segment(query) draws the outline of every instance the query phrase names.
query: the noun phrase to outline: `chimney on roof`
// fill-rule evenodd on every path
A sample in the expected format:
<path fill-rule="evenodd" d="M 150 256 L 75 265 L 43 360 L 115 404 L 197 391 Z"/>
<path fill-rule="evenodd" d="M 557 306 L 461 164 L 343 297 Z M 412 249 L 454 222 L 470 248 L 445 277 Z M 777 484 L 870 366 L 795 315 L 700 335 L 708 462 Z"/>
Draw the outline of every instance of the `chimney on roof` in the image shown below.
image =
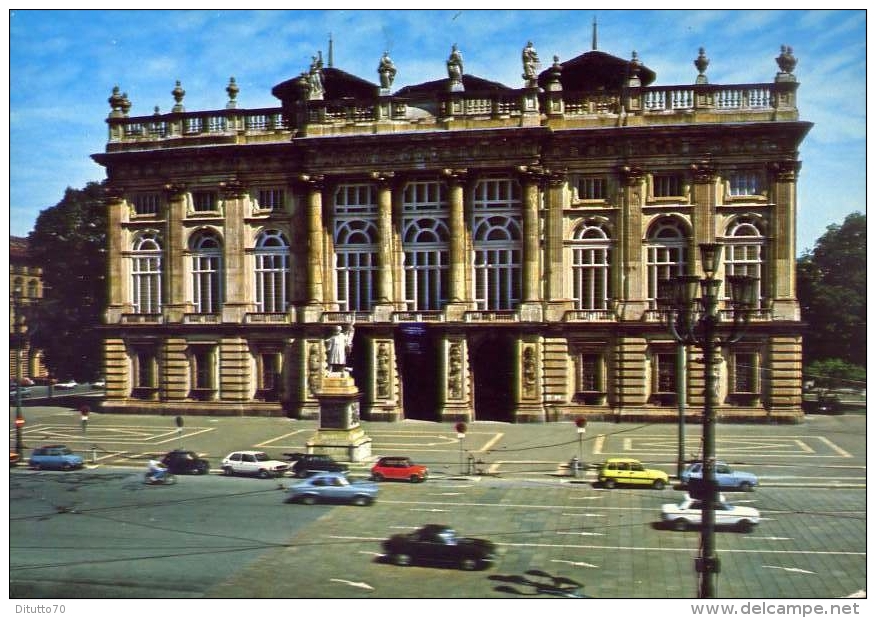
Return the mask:
<path fill-rule="evenodd" d="M 329 68 L 333 67 L 333 43 L 332 34 L 330 31 L 329 35 L 328 56 L 328 66 Z"/>

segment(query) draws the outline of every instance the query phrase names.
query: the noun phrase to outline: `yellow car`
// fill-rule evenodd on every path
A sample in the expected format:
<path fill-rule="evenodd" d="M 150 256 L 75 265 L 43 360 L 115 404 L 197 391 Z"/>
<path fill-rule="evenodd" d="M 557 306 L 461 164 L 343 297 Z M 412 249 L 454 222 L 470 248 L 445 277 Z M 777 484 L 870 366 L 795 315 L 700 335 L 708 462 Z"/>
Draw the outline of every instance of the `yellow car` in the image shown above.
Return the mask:
<path fill-rule="evenodd" d="M 668 483 L 668 474 L 660 470 L 645 468 L 639 460 L 627 458 L 610 458 L 601 465 L 598 474 L 598 480 L 604 488 L 611 489 L 620 484 L 639 485 L 648 485 L 655 489 L 663 489 Z"/>

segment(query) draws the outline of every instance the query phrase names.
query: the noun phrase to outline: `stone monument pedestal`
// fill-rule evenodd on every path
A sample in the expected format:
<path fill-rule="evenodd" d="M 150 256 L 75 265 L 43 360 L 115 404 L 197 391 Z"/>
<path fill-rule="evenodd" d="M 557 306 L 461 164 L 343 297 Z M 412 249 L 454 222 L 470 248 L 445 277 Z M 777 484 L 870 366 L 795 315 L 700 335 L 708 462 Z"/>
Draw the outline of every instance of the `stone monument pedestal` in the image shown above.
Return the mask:
<path fill-rule="evenodd" d="M 361 395 L 351 377 L 343 372 L 324 376 L 320 390 L 315 395 L 319 402 L 320 412 L 320 422 L 318 430 L 306 443 L 306 451 L 310 454 L 327 454 L 338 460 L 354 462 L 359 462 L 371 457 L 371 438 L 366 435 L 360 423 L 359 406 Z"/>

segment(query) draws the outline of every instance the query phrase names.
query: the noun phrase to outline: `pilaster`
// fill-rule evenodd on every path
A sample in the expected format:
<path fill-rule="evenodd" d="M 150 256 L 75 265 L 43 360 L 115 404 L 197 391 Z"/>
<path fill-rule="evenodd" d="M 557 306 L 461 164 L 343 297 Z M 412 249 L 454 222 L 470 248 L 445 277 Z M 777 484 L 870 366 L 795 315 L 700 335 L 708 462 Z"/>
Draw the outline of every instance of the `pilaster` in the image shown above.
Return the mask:
<path fill-rule="evenodd" d="M 620 258 L 620 267 L 616 269 L 617 277 L 615 289 L 619 290 L 618 315 L 621 320 L 639 320 L 648 307 L 644 295 L 646 274 L 643 261 L 643 220 L 642 211 L 645 201 L 645 171 L 635 166 L 626 165 L 617 169 L 620 180 L 619 210 L 620 244 L 617 253 Z"/>
<path fill-rule="evenodd" d="M 774 162 L 771 166 L 772 192 L 774 204 L 772 232 L 773 236 L 772 249 L 771 296 L 773 300 L 773 319 L 800 320 L 799 306 L 796 296 L 796 218 L 797 198 L 796 194 L 797 180 L 800 168 L 800 162 L 793 160 Z"/>
<path fill-rule="evenodd" d="M 178 184 L 169 184 L 165 186 L 168 201 L 165 237 L 166 241 L 164 260 L 165 264 L 164 273 L 166 298 L 163 309 L 165 314 L 165 320 L 169 322 L 181 322 L 184 314 L 191 311 L 191 303 L 186 292 L 186 274 L 187 236 L 184 224 L 187 207 L 187 191 L 184 185 Z"/>

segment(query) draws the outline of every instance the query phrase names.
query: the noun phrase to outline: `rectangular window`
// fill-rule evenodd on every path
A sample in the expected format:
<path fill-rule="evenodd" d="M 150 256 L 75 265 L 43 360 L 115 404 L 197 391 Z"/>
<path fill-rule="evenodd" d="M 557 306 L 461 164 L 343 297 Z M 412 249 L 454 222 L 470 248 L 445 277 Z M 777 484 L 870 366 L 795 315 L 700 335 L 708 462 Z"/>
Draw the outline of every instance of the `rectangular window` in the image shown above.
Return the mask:
<path fill-rule="evenodd" d="M 285 198 L 285 190 L 278 188 L 266 188 L 258 190 L 258 202 L 257 206 L 259 210 L 282 211 L 284 206 Z"/>
<path fill-rule="evenodd" d="M 135 385 L 139 388 L 154 388 L 156 385 L 156 361 L 154 353 L 150 351 L 139 351 L 136 356 Z"/>
<path fill-rule="evenodd" d="M 671 197 L 683 196 L 683 188 L 682 177 L 678 174 L 655 174 L 652 179 L 653 183 L 653 194 L 654 198 Z"/>
<path fill-rule="evenodd" d="M 677 392 L 676 379 L 676 354 L 672 353 L 660 353 L 656 355 L 656 378 L 655 391 L 660 394 L 674 394 Z"/>
<path fill-rule="evenodd" d="M 734 356 L 733 373 L 733 392 L 746 394 L 758 392 L 757 379 L 757 355 L 754 353 L 736 353 Z"/>
<path fill-rule="evenodd" d="M 598 178 L 579 178 L 577 184 L 577 196 L 579 200 L 605 200 L 607 196 L 606 178 L 596 177 Z"/>
<path fill-rule="evenodd" d="M 217 210 L 217 198 L 215 192 L 207 191 L 197 191 L 192 194 L 193 202 L 193 207 L 196 212 L 209 212 Z"/>
<path fill-rule="evenodd" d="M 599 392 L 603 390 L 602 369 L 602 355 L 594 353 L 583 353 L 580 358 L 580 373 L 578 390 L 582 392 Z"/>
<path fill-rule="evenodd" d="M 759 195 L 761 191 L 760 175 L 753 172 L 734 172 L 729 179 L 729 194 L 732 196 L 748 196 Z"/>
<path fill-rule="evenodd" d="M 133 202 L 135 214 L 140 216 L 155 215 L 159 213 L 160 199 L 160 195 L 157 193 L 141 193 L 133 196 Z"/>

